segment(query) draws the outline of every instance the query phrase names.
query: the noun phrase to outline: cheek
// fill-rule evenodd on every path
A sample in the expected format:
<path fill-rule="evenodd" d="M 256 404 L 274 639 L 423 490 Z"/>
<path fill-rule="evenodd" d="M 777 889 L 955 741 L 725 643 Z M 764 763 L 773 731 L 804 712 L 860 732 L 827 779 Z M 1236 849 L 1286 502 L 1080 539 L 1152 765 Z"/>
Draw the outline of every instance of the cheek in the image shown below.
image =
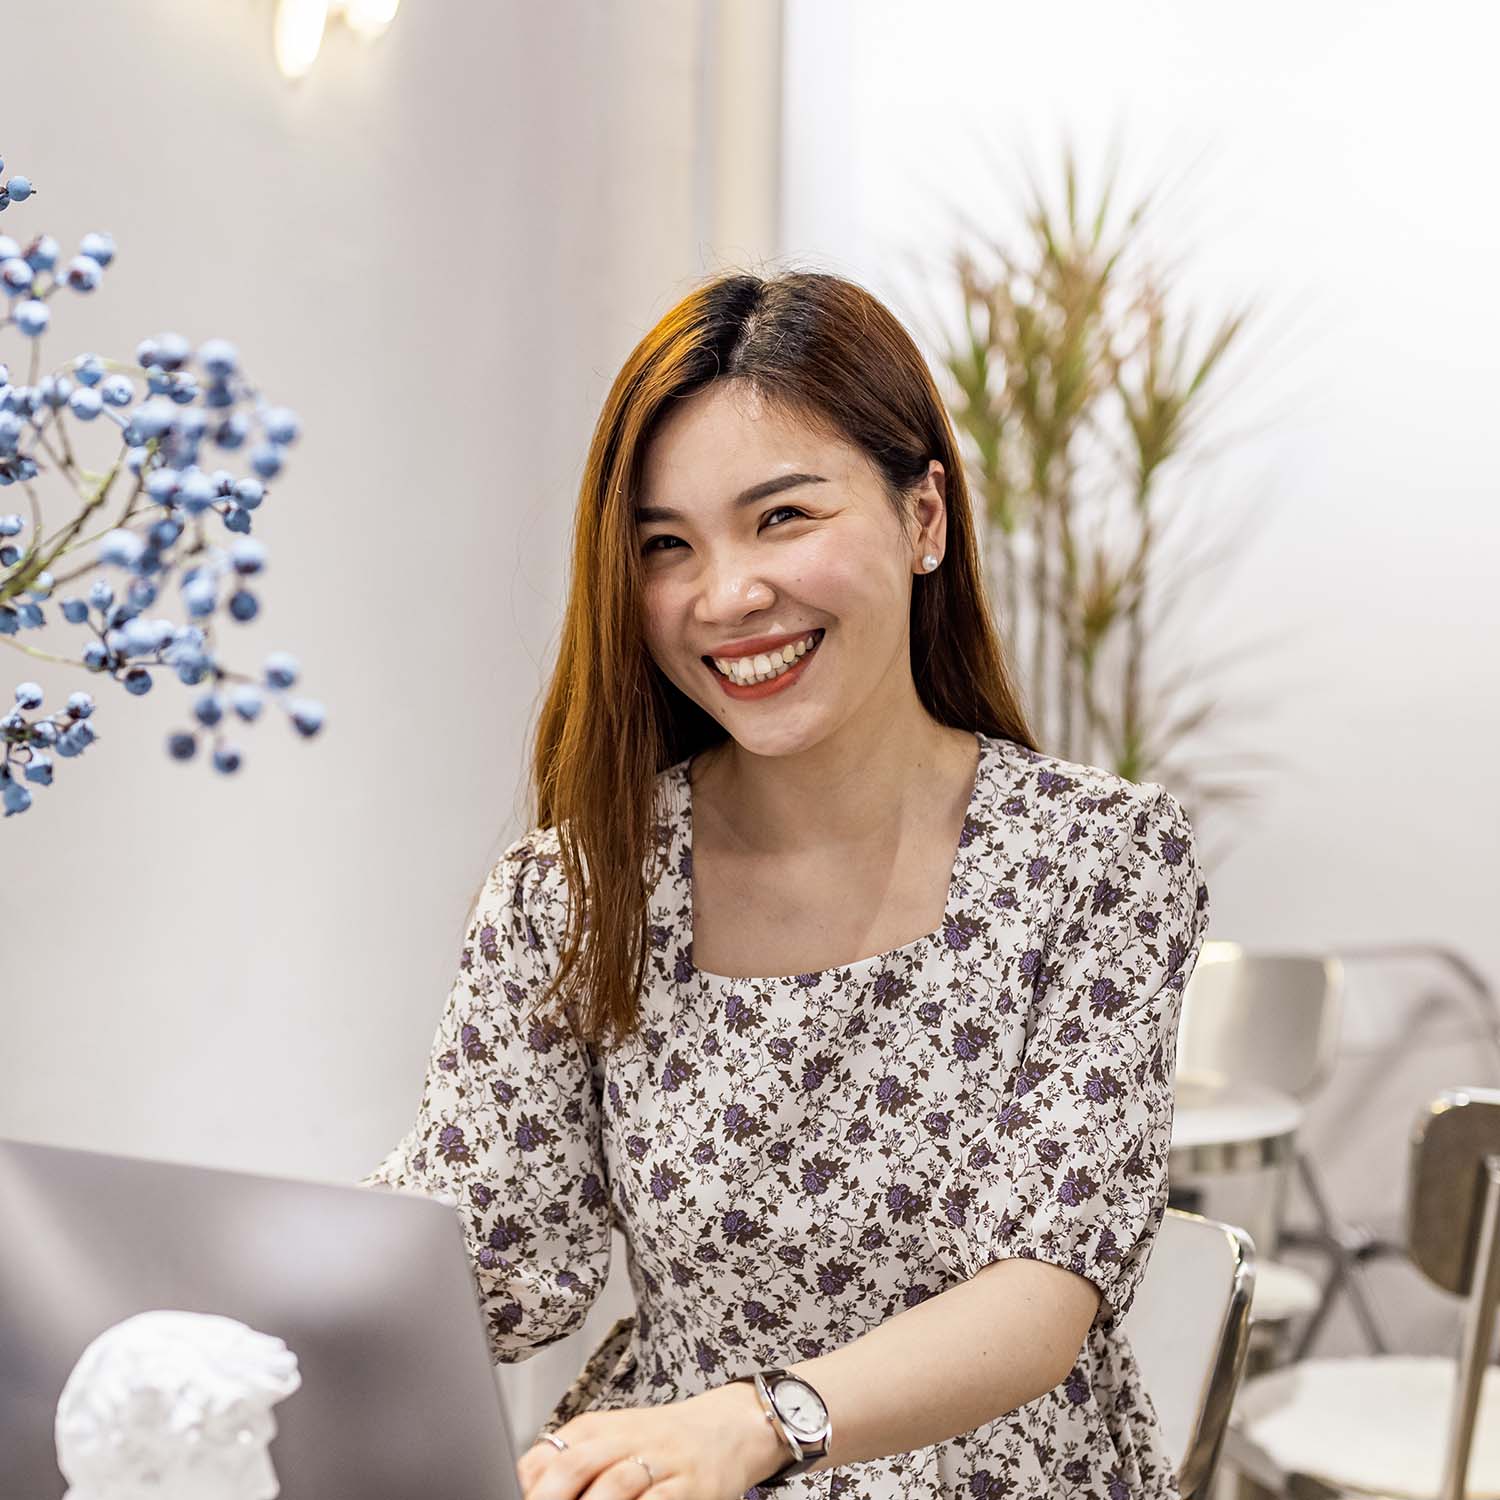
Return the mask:
<path fill-rule="evenodd" d="M 843 608 L 858 609 L 862 602 L 884 596 L 889 568 L 888 557 L 871 548 L 859 536 L 837 538 L 828 533 L 816 538 L 809 538 L 807 547 L 799 551 L 785 580 L 809 604 L 836 614 Z"/>
<path fill-rule="evenodd" d="M 674 607 L 668 591 L 648 584 L 644 594 L 642 606 L 642 627 L 647 646 L 654 656 L 660 658 L 673 632 Z"/>

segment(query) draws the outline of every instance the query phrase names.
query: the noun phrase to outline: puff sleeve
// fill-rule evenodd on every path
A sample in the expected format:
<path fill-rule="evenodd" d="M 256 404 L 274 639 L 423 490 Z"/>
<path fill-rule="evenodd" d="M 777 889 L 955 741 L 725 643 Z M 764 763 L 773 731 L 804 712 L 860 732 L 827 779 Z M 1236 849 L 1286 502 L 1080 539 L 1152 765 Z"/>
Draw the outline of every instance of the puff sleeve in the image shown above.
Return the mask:
<path fill-rule="evenodd" d="M 601 1137 L 601 1110 L 589 1056 L 564 1024 L 528 1015 L 557 962 L 554 934 L 565 918 L 560 863 L 538 851 L 536 833 L 513 842 L 489 873 L 469 924 L 456 976 L 437 1028 L 415 1123 L 360 1185 L 415 1192 L 448 1202 L 460 1212 L 493 1358 L 496 1363 L 519 1363 L 579 1327 L 609 1276 L 611 1216 Z"/>
<path fill-rule="evenodd" d="M 1134 1296 L 1166 1207 L 1177 1028 L 1182 996 L 1206 933 L 1210 909 L 1191 827 L 1177 799 L 1155 783 L 1130 788 L 1129 799 L 1112 816 L 1073 822 L 1054 857 L 1063 870 L 1043 947 L 1020 954 L 1017 990 L 1027 1007 L 1023 1047 L 991 1113 L 977 1124 L 949 1172 L 944 1238 L 965 1279 L 998 1258 L 1027 1257 L 1053 1262 L 1091 1280 L 1103 1294 L 1095 1322 L 1123 1318 Z"/>

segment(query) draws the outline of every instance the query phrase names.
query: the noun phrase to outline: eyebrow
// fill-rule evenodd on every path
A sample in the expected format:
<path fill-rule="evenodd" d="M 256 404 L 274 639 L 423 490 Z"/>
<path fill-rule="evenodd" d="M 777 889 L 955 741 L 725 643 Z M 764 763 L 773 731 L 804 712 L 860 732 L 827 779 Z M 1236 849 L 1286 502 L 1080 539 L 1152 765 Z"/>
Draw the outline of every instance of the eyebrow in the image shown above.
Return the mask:
<path fill-rule="evenodd" d="M 740 493 L 732 503 L 732 508 L 737 510 L 785 490 L 803 485 L 827 482 L 823 476 L 804 473 L 793 473 L 775 477 L 752 486 Z M 637 523 L 656 521 L 678 521 L 686 519 L 682 512 L 669 508 L 654 506 L 636 506 L 635 519 Z"/>

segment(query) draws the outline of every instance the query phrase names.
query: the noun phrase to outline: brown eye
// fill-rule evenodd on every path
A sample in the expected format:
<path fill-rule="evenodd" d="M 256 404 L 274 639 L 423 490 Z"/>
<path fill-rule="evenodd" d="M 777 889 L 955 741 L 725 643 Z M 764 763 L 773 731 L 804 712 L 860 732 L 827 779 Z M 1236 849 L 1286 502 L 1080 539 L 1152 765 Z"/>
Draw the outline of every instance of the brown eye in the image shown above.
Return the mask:
<path fill-rule="evenodd" d="M 670 534 L 660 534 L 649 539 L 643 544 L 642 554 L 649 554 L 654 551 L 677 550 L 673 548 L 658 547 L 657 543 L 668 542 L 678 542 L 682 540 Z M 807 514 L 796 507 L 783 505 L 767 513 L 766 522 L 770 522 L 772 518 L 785 512 L 795 516 L 804 516 Z"/>
<path fill-rule="evenodd" d="M 796 515 L 806 515 L 794 506 L 781 506 L 768 513 L 767 521 L 776 515 L 786 512 Z"/>

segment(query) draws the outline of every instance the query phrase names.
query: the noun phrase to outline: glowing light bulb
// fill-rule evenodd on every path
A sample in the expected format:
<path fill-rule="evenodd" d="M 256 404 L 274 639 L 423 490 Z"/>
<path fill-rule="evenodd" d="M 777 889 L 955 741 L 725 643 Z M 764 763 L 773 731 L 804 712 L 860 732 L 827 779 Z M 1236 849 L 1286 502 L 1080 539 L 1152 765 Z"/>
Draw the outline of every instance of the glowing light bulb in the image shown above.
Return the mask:
<path fill-rule="evenodd" d="M 279 70 L 289 79 L 300 79 L 309 72 L 318 55 L 329 22 L 341 17 L 362 42 L 369 43 L 383 35 L 396 15 L 401 0 L 276 0 L 274 28 L 274 49 Z"/>
<path fill-rule="evenodd" d="M 320 49 L 328 17 L 328 0 L 278 0 L 275 14 L 273 40 L 277 66 L 288 79 L 297 79 L 307 75 Z"/>

